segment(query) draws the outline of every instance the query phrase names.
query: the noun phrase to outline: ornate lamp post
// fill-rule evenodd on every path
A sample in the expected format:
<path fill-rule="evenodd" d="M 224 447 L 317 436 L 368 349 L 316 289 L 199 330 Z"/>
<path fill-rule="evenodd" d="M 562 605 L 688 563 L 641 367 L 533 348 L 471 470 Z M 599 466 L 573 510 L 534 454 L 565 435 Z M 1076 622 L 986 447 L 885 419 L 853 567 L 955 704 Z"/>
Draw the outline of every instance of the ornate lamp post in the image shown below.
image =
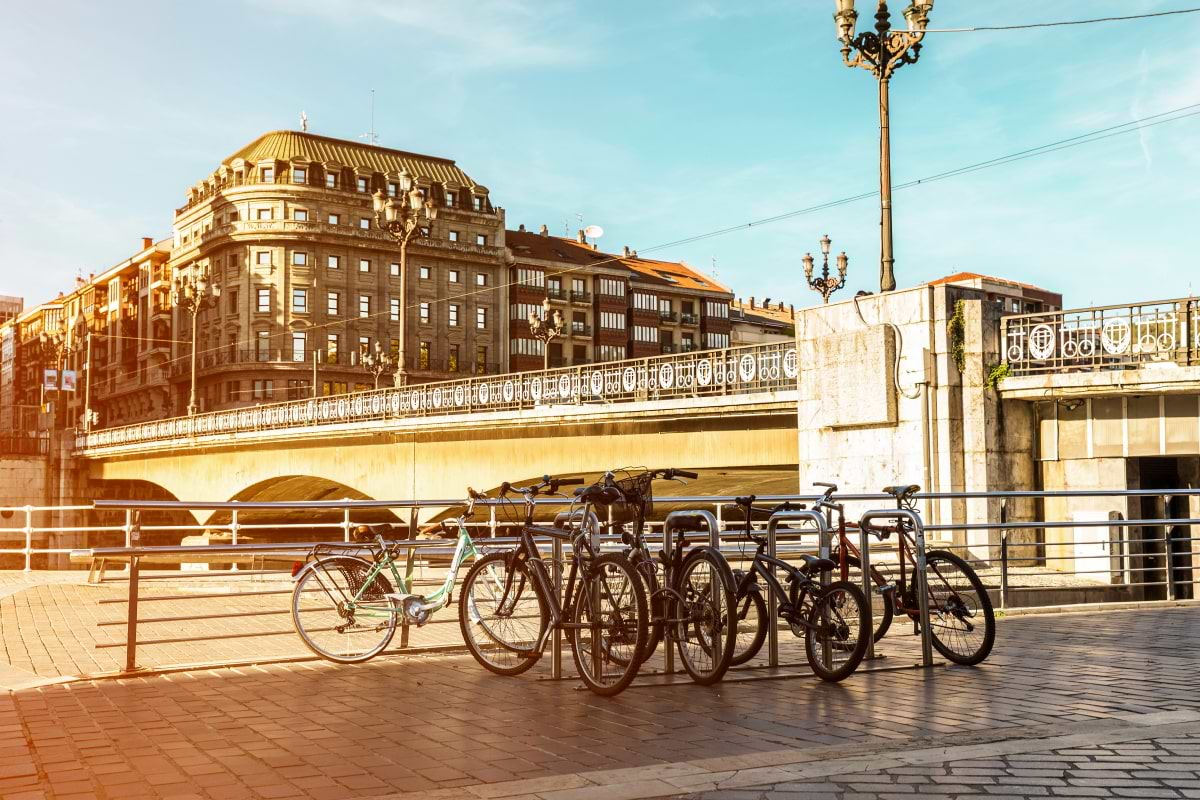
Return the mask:
<path fill-rule="evenodd" d="M 820 245 L 823 256 L 823 266 L 820 278 L 813 279 L 814 259 L 811 253 L 806 253 L 802 259 L 806 278 L 811 289 L 822 295 L 823 301 L 827 304 L 831 295 L 845 285 L 848 263 L 848 258 L 844 250 L 837 258 L 838 277 L 831 277 L 829 273 L 829 259 L 831 240 L 826 233 L 820 241 Z"/>
<path fill-rule="evenodd" d="M 565 321 L 560 310 L 551 311 L 549 297 L 543 300 L 542 306 L 543 312 L 540 318 L 535 309 L 530 311 L 528 317 L 530 331 L 534 338 L 543 342 L 544 360 L 544 369 L 549 370 L 549 351 L 548 347 L 551 340 L 560 336 L 564 329 Z"/>
<path fill-rule="evenodd" d="M 51 332 L 44 331 L 39 334 L 38 338 L 41 351 L 41 361 L 43 365 L 52 363 L 57 375 L 56 382 L 56 393 L 53 419 L 51 423 L 52 427 L 56 427 L 62 413 L 60 409 L 64 404 L 62 398 L 63 372 L 66 362 L 74 348 L 71 339 L 67 334 L 65 324 L 59 330 Z"/>
<path fill-rule="evenodd" d="M 396 364 L 389 354 L 384 351 L 380 341 L 375 341 L 374 352 L 365 353 L 361 359 L 362 365 L 373 375 L 375 391 L 379 389 L 379 380 L 382 374 L 392 369 Z"/>
<path fill-rule="evenodd" d="M 91 387 L 92 332 L 89 327 L 84 313 L 79 311 L 73 323 L 76 337 L 82 334 L 85 340 L 85 356 L 83 366 L 86 371 L 85 376 L 85 393 L 84 406 L 80 416 L 80 424 L 84 431 L 88 432 L 98 421 L 98 414 L 91 408 L 90 401 L 91 395 L 90 391 Z"/>
<path fill-rule="evenodd" d="M 177 277 L 171 291 L 171 304 L 191 314 L 192 321 L 191 332 L 191 379 L 189 401 L 187 412 L 190 417 L 198 412 L 197 393 L 197 358 L 198 318 L 200 310 L 215 307 L 221 294 L 220 286 L 212 283 L 210 274 L 207 269 L 197 275 L 189 275 L 185 277 Z"/>
<path fill-rule="evenodd" d="M 855 35 L 856 13 L 853 0 L 835 0 L 837 9 L 834 17 L 842 47 L 844 63 L 849 67 L 861 67 L 871 72 L 879 81 L 881 212 L 881 262 L 880 289 L 885 292 L 895 290 L 894 263 L 892 244 L 892 220 L 888 86 L 892 74 L 903 65 L 917 63 L 922 40 L 934 2 L 930 0 L 913 0 L 903 13 L 908 25 L 906 31 L 892 31 L 886 0 L 879 0 L 875 17 L 875 32 L 865 32 Z M 852 49 L 856 55 L 851 58 Z"/>
<path fill-rule="evenodd" d="M 434 205 L 414 183 L 406 171 L 401 171 L 398 182 L 399 198 L 388 198 L 381 189 L 372 194 L 376 225 L 391 236 L 400 245 L 400 271 L 401 301 L 399 305 L 399 324 L 400 332 L 396 371 L 396 385 L 403 385 L 406 381 L 407 308 L 408 304 L 407 281 L 407 246 L 412 237 L 427 235 L 423 229 L 421 223 L 436 218 L 437 211 Z"/>

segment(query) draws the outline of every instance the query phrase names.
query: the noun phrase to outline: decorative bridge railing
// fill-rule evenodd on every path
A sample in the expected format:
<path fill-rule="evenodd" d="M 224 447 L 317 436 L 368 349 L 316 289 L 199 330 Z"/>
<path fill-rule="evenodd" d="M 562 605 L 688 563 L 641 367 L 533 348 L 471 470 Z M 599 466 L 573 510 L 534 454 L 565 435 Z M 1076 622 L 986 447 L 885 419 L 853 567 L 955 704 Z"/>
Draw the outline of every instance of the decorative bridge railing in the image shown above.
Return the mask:
<path fill-rule="evenodd" d="M 76 451 L 139 444 L 151 444 L 195 437 L 417 417 L 428 417 L 526 409 L 542 406 L 613 404 L 715 396 L 757 394 L 796 389 L 798 354 L 793 343 L 783 342 L 547 370 L 487 376 L 301 400 L 173 418 L 76 434 Z"/>
<path fill-rule="evenodd" d="M 1134 304 L 1011 316 L 1002 320 L 1002 338 L 1006 363 L 1014 376 L 1049 372 L 1088 371 L 1135 368 L 1150 362 L 1166 362 L 1187 365 L 1200 365 L 1200 299 L 1189 298 Z"/>

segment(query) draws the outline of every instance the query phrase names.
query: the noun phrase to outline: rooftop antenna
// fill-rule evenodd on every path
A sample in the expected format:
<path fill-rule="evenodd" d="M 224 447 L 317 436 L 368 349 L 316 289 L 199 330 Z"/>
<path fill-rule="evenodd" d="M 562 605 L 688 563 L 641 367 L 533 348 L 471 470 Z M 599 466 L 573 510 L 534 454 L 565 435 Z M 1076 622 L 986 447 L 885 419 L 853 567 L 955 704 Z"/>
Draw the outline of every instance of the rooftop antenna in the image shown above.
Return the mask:
<path fill-rule="evenodd" d="M 359 137 L 366 140 L 369 145 L 378 145 L 379 141 L 375 131 L 375 91 L 372 87 L 371 92 L 371 124 L 370 131 Z"/>
<path fill-rule="evenodd" d="M 306 112 L 302 110 L 300 114 L 301 132 L 307 132 L 308 128 L 308 118 Z"/>
<path fill-rule="evenodd" d="M 717 264 L 715 255 L 711 255 L 711 277 L 716 278 L 718 273 L 717 272 Z"/>
<path fill-rule="evenodd" d="M 570 237 L 569 224 L 569 218 L 564 218 L 563 223 L 564 221 L 564 237 Z"/>

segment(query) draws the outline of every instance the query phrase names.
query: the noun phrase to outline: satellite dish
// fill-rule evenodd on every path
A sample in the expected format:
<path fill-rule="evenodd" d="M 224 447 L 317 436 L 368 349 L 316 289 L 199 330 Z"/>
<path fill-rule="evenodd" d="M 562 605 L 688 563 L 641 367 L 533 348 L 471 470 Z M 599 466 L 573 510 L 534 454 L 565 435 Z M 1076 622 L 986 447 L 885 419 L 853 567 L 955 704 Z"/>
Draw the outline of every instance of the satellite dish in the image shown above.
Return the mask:
<path fill-rule="evenodd" d="M 597 225 L 589 225 L 584 230 L 585 237 L 596 239 L 603 237 L 604 232 L 603 228 Z"/>

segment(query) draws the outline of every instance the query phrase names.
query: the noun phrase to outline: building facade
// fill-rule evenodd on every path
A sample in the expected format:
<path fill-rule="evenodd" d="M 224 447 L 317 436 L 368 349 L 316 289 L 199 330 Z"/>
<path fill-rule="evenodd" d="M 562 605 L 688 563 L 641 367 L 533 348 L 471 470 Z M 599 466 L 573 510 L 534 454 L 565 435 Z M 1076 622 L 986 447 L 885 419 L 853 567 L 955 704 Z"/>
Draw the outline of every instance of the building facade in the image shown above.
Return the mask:
<path fill-rule="evenodd" d="M 504 242 L 503 210 L 493 207 L 486 187 L 475 182 L 450 160 L 291 131 L 268 132 L 227 158 L 211 175 L 188 190 L 187 203 L 176 211 L 170 267 L 184 281 L 206 273 L 222 292 L 215 306 L 199 312 L 197 395 L 202 411 L 310 396 L 315 372 L 318 393 L 331 394 L 372 387 L 373 376 L 363 368 L 362 356 L 378 347 L 395 358 L 404 335 L 409 381 L 427 381 L 502 370 L 505 329 L 501 312 Z M 433 203 L 437 216 L 423 223 L 427 236 L 414 236 L 407 247 L 407 284 L 402 287 L 400 246 L 375 224 L 372 195 L 378 190 L 395 199 L 408 179 Z M 172 359 L 177 412 L 183 411 L 190 382 L 191 316 L 177 308 Z M 400 317 L 406 316 L 406 331 L 400 332 Z M 379 377 L 390 385 L 391 371 Z"/>
<path fill-rule="evenodd" d="M 574 239 L 550 236 L 545 225 L 538 234 L 522 227 L 506 232 L 509 268 L 508 282 L 509 368 L 512 372 L 543 368 L 543 343 L 533 338 L 527 317 L 532 310 L 541 316 L 543 300 L 549 299 L 552 311 L 559 310 L 564 318 L 563 334 L 549 343 L 549 367 L 567 366 L 731 346 L 729 305 L 733 294 L 725 287 L 682 263 L 641 258 L 627 248 L 619 255 L 601 252 L 581 233 Z"/>
<path fill-rule="evenodd" d="M 771 303 L 770 297 L 759 304 L 753 296 L 747 300 L 737 299 L 731 305 L 730 315 L 732 326 L 731 336 L 733 346 L 760 344 L 769 342 L 794 340 L 795 336 L 795 324 L 796 314 L 794 306 L 786 306 L 783 302 Z"/>
<path fill-rule="evenodd" d="M 950 285 L 974 289 L 981 293 L 985 301 L 999 303 L 1003 315 L 1055 311 L 1063 309 L 1063 296 L 1058 293 L 1020 282 L 969 272 L 962 272 L 929 282 L 929 285 Z"/>

